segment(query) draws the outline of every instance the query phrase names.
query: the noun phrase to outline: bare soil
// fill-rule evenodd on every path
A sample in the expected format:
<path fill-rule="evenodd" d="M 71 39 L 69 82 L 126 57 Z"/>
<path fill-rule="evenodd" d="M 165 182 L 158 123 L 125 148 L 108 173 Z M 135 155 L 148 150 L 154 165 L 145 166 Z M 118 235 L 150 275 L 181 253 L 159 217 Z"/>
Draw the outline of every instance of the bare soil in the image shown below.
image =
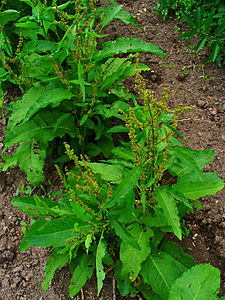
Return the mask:
<path fill-rule="evenodd" d="M 225 79 L 225 69 L 211 63 L 206 65 L 202 70 L 201 65 L 208 53 L 206 48 L 197 55 L 191 51 L 185 51 L 186 44 L 177 37 L 175 25 L 183 29 L 183 25 L 175 20 L 173 15 L 169 16 L 165 24 L 160 16 L 155 15 L 154 10 L 157 1 L 151 0 L 121 0 L 117 3 L 124 5 L 124 9 L 136 17 L 140 25 L 144 28 L 144 33 L 132 26 L 126 25 L 119 21 L 115 21 L 106 31 L 110 34 L 110 40 L 119 37 L 135 37 L 159 46 L 168 55 L 168 59 L 163 59 L 157 55 L 145 54 L 140 54 L 140 61 L 148 65 L 152 69 L 144 75 L 148 85 L 157 95 L 161 95 L 167 86 L 170 90 L 169 106 L 174 107 L 181 103 L 185 105 L 196 105 L 195 109 L 184 116 L 179 125 L 179 131 L 185 136 L 189 143 L 185 145 L 195 149 L 205 149 L 212 148 L 216 153 L 214 161 L 206 167 L 207 171 L 218 173 L 221 178 L 225 179 L 225 154 L 224 150 L 225 144 L 225 89 L 224 85 Z M 0 299 L 41 300 L 70 299 L 67 292 L 70 276 L 69 272 L 66 267 L 57 272 L 49 290 L 44 294 L 41 287 L 44 271 L 44 266 L 49 254 L 48 249 L 33 247 L 23 253 L 18 252 L 22 234 L 21 221 L 29 222 L 29 218 L 12 206 L 9 200 L 16 195 L 16 190 L 21 187 L 21 181 L 26 182 L 25 176 L 19 169 L 12 169 L 5 173 L 0 173 L 0 223 L 1 227 L 0 236 Z M 225 295 L 225 189 L 215 195 L 201 199 L 203 209 L 192 214 L 186 215 L 186 224 L 191 230 L 189 237 L 185 237 L 181 243 L 185 251 L 193 256 L 198 263 L 209 263 L 221 270 L 221 284 L 220 295 Z M 120 297 L 118 293 L 113 286 L 113 274 L 109 272 L 105 281 L 103 290 L 99 298 L 97 298 L 95 277 L 86 284 L 83 293 L 73 298 L 90 300 L 99 299 L 114 299 L 112 294 L 116 295 L 116 299 L 131 299 L 127 297 Z M 5 118 L 0 118 L 0 151 L 3 147 L 4 128 L 7 122 Z M 53 181 L 51 168 L 46 167 L 46 178 Z M 134 79 L 129 79 L 125 82 L 129 87 L 134 86 Z M 5 102 L 6 106 L 9 99 L 6 93 Z M 188 72 L 184 76 L 183 71 L 184 66 Z M 208 78 L 203 79 L 203 71 Z"/>

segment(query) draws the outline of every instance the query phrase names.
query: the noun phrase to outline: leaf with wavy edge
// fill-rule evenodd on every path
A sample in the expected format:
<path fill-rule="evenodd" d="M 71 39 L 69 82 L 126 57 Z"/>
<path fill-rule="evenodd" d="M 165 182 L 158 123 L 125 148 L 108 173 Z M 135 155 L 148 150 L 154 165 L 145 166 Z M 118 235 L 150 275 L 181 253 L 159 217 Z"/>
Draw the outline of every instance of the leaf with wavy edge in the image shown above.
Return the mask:
<path fill-rule="evenodd" d="M 156 54 L 166 57 L 166 56 L 161 49 L 154 45 L 150 43 L 144 42 L 141 40 L 134 38 L 119 38 L 113 41 L 105 42 L 102 47 L 104 48 L 102 50 L 97 52 L 93 57 L 95 61 L 104 59 L 105 58 L 110 57 L 114 55 L 122 53 L 137 52 L 144 52 Z"/>

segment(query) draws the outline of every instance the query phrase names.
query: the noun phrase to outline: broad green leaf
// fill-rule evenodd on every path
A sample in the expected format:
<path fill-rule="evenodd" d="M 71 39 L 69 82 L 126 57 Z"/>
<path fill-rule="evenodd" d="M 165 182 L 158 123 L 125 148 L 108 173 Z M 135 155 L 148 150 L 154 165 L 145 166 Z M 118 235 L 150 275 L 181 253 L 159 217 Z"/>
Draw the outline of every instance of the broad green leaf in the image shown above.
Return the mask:
<path fill-rule="evenodd" d="M 144 42 L 138 39 L 132 38 L 119 38 L 114 41 L 105 42 L 102 47 L 103 47 L 103 49 L 95 54 L 93 58 L 97 61 L 97 60 L 101 60 L 105 58 L 110 57 L 114 55 L 122 53 L 137 52 L 146 52 L 156 54 L 158 54 L 162 56 L 166 56 L 161 49 L 154 45 L 153 44 Z"/>
<path fill-rule="evenodd" d="M 117 147 L 113 149 L 112 148 L 112 152 L 115 156 L 119 156 L 118 157 L 126 160 L 130 160 L 134 162 L 135 160 L 134 156 L 132 155 L 132 151 L 133 150 L 127 149 L 124 147 Z"/>
<path fill-rule="evenodd" d="M 172 185 L 172 189 L 175 191 L 181 192 L 186 198 L 193 200 L 195 200 L 208 195 L 213 195 L 224 187 L 224 182 L 220 179 L 216 173 L 202 173 L 201 178 L 200 180 L 195 180 L 194 175 L 192 178 L 191 173 L 186 180 L 181 180 L 176 184 Z"/>
<path fill-rule="evenodd" d="M 162 297 L 162 299 L 168 299 L 171 284 L 178 278 L 186 271 L 186 267 L 177 261 L 172 257 L 164 252 L 162 252 L 154 255 L 150 255 L 148 259 L 143 263 L 142 267 L 141 274 L 145 282 L 149 284 L 154 292 Z"/>
<path fill-rule="evenodd" d="M 52 63 L 50 59 L 50 54 L 42 55 L 41 55 L 37 53 L 32 53 L 32 54 L 24 56 L 24 62 L 26 66 L 29 71 L 29 77 L 37 79 L 42 81 L 49 82 L 52 76 L 55 80 L 57 74 L 56 74 Z M 57 77 L 58 82 L 61 81 Z"/>
<path fill-rule="evenodd" d="M 118 165 L 112 165 L 101 163 L 88 163 L 88 165 L 95 174 L 99 174 L 103 180 L 105 180 L 112 183 L 120 183 L 123 177 L 124 173 L 124 168 Z"/>
<path fill-rule="evenodd" d="M 119 19 L 125 23 L 127 24 L 131 24 L 139 28 L 139 29 L 143 30 L 143 28 L 139 26 L 135 18 L 130 14 L 123 10 L 120 10 L 115 17 L 115 19 Z"/>
<path fill-rule="evenodd" d="M 129 274 L 122 274 L 122 264 L 120 260 L 118 260 L 116 264 L 115 272 L 115 276 L 117 284 L 117 287 L 119 291 L 121 296 L 126 296 L 130 293 L 131 296 L 135 296 L 135 289 L 131 284 L 131 282 L 129 278 Z"/>
<path fill-rule="evenodd" d="M 67 99 L 72 99 L 73 95 L 70 91 L 62 88 L 57 88 L 53 89 L 45 90 L 43 88 L 42 92 L 41 96 L 37 98 L 35 103 L 33 99 L 30 99 L 29 106 L 26 105 L 26 111 L 27 111 L 23 119 L 22 118 L 23 123 L 24 123 L 30 119 L 33 115 L 41 109 L 49 105 L 53 108 L 58 106 L 61 102 Z M 17 120 L 18 123 L 22 120 Z M 35 90 L 31 92 L 34 94 Z M 27 102 L 27 96 L 26 98 L 25 102 L 26 100 Z M 23 104 L 23 101 L 20 103 Z"/>
<path fill-rule="evenodd" d="M 55 251 L 51 254 L 51 256 L 48 260 L 45 266 L 45 271 L 44 280 L 42 283 L 42 287 L 44 291 L 45 292 L 46 292 L 53 277 L 55 272 L 57 269 L 61 269 L 69 260 L 69 255 L 68 253 L 64 254 L 66 253 L 61 254 L 57 253 L 57 250 L 53 250 Z"/>
<path fill-rule="evenodd" d="M 26 43 L 25 44 L 22 50 L 22 54 L 25 55 L 27 55 L 33 53 L 43 53 L 48 51 L 52 52 L 56 50 L 58 45 L 56 42 L 43 40 L 33 40 Z"/>
<path fill-rule="evenodd" d="M 98 292 L 97 296 L 99 296 L 100 293 L 103 285 L 103 280 L 105 279 L 105 275 L 104 268 L 102 262 L 103 259 L 106 254 L 107 248 L 107 247 L 106 243 L 103 238 L 103 233 L 100 239 L 97 247 L 96 258 L 96 272 L 97 280 Z"/>
<path fill-rule="evenodd" d="M 6 10 L 2 12 L 1 11 L 0 21 L 0 25 L 4 26 L 5 25 L 9 22 L 12 21 L 14 21 L 19 18 L 20 14 L 18 11 L 11 9 L 7 10 Z"/>
<path fill-rule="evenodd" d="M 175 175 L 179 177 L 177 178 L 181 178 L 187 174 L 192 173 L 192 177 L 194 175 L 195 177 L 200 179 L 201 177 L 202 172 L 199 166 L 204 159 L 205 158 L 203 152 L 201 158 L 200 153 L 198 153 L 200 157 L 195 159 L 194 158 L 194 149 L 193 152 L 187 148 L 179 147 L 177 147 L 172 150 L 170 154 L 171 156 L 171 161 L 169 158 L 168 165 L 168 169 L 170 173 L 174 176 Z M 195 160 L 200 160 L 198 164 L 198 161 Z"/>
<path fill-rule="evenodd" d="M 160 250 L 167 253 L 186 267 L 189 268 L 195 265 L 196 264 L 194 258 L 191 256 L 185 253 L 184 254 L 183 248 L 176 243 L 169 241 L 164 239 L 161 243 L 160 246 Z"/>
<path fill-rule="evenodd" d="M 47 198 L 44 198 L 36 196 L 37 197 L 30 196 L 26 196 L 24 197 L 17 197 L 13 198 L 11 203 L 15 206 L 19 207 L 19 209 L 30 216 L 34 217 L 38 217 L 48 216 L 49 212 L 50 212 L 51 208 L 58 205 L 57 202 L 53 202 L 53 201 Z"/>
<path fill-rule="evenodd" d="M 62 114 L 58 111 L 53 112 L 49 110 L 39 112 L 38 116 L 34 116 L 32 119 L 13 128 L 9 131 L 4 140 L 5 146 L 6 147 L 12 146 L 13 144 L 18 143 L 31 141 L 35 138 L 35 141 L 39 141 L 44 144 L 45 144 L 52 140 L 57 136 L 61 137 L 67 134 L 73 136 L 77 133 L 74 132 L 74 118 L 71 114 L 67 113 Z"/>
<path fill-rule="evenodd" d="M 120 259 L 123 265 L 122 274 L 129 274 L 130 281 L 134 281 L 137 277 L 141 269 L 141 265 L 147 258 L 151 251 L 149 243 L 150 238 L 154 235 L 153 231 L 149 228 L 148 227 L 144 228 L 144 227 L 136 223 L 132 225 L 129 225 L 127 228 L 132 236 L 135 238 L 140 247 L 140 250 L 138 250 L 131 246 L 131 245 L 124 241 L 121 242 L 120 253 Z"/>
<path fill-rule="evenodd" d="M 43 168 L 45 163 L 46 153 L 46 144 L 41 144 L 33 142 L 33 140 L 28 141 L 23 143 L 22 143 L 10 157 L 8 157 L 4 164 L 3 170 L 7 170 L 10 166 L 14 166 L 19 165 L 21 170 L 25 172 L 27 175 L 28 181 L 29 181 L 31 185 L 38 185 L 42 182 L 44 181 L 44 175 Z"/>
<path fill-rule="evenodd" d="M 125 197 L 128 193 L 132 191 L 138 183 L 141 173 L 141 169 L 137 167 L 127 172 L 120 184 L 117 188 L 113 194 L 111 199 L 103 206 L 103 209 L 110 208 L 112 207 L 121 201 L 121 199 Z"/>
<path fill-rule="evenodd" d="M 102 25 L 101 29 L 102 29 L 114 19 L 118 13 L 122 9 L 123 5 L 119 5 L 112 7 L 108 6 L 106 7 L 106 11 L 104 11 L 102 23 Z"/>
<path fill-rule="evenodd" d="M 219 299 L 215 296 L 219 292 L 220 282 L 220 274 L 219 269 L 213 267 L 213 266 L 205 264 L 197 265 L 189 269 L 180 276 L 176 281 L 172 283 L 171 290 L 169 294 L 169 300 L 201 300 L 205 299 L 210 300 L 214 300 Z"/>
<path fill-rule="evenodd" d="M 141 293 L 144 297 L 144 299 L 149 300 L 162 300 L 162 298 L 158 295 L 152 291 L 151 287 L 146 283 L 145 283 L 141 277 L 139 279 L 139 283 L 137 287 L 136 287 Z"/>
<path fill-rule="evenodd" d="M 71 282 L 69 286 L 69 296 L 72 297 L 76 295 L 81 289 L 85 284 L 88 279 L 90 279 L 94 271 L 95 267 L 95 259 L 93 255 L 87 255 L 86 253 L 81 256 L 77 258 L 75 270 L 73 272 Z"/>
<path fill-rule="evenodd" d="M 167 220 L 163 213 L 164 212 L 160 209 L 155 208 L 155 212 L 154 215 L 150 214 L 151 213 L 141 215 L 141 216 L 142 217 L 138 218 L 138 222 L 139 221 L 143 224 L 144 224 L 150 227 L 162 227 L 167 226 L 169 225 Z"/>
<path fill-rule="evenodd" d="M 28 21 L 23 23 L 15 23 L 14 25 L 19 28 L 31 29 L 36 30 L 41 28 L 39 24 L 35 22 Z"/>
<path fill-rule="evenodd" d="M 46 152 L 47 144 L 56 137 L 61 137 L 67 134 L 74 137 L 76 133 L 76 129 L 74 129 L 74 117 L 70 114 L 62 113 L 56 111 L 53 113 L 50 111 L 39 112 L 38 116 L 35 116 L 30 120 L 23 124 L 14 127 L 6 136 L 4 140 L 5 148 L 11 146 L 16 143 L 20 143 L 20 145 L 15 152 L 5 161 L 4 170 L 7 170 L 11 166 L 15 166 L 19 163 L 20 168 L 26 173 L 31 184 L 36 185 L 40 184 L 44 179 L 43 169 L 46 156 Z"/>
<path fill-rule="evenodd" d="M 136 239 L 130 234 L 128 229 L 119 222 L 118 222 L 114 216 L 110 215 L 109 218 L 111 224 L 115 231 L 115 232 L 121 239 L 122 240 L 126 242 L 134 248 L 138 250 L 140 250 L 141 249 Z"/>
<path fill-rule="evenodd" d="M 74 217 L 52 219 L 48 221 L 42 219 L 35 222 L 30 228 L 24 239 L 25 240 L 33 245 L 41 247 L 50 247 L 48 246 L 58 247 L 65 246 L 66 240 L 79 237 L 80 233 L 86 234 L 91 230 L 90 226 L 73 216 Z M 74 230 L 74 225 L 79 224 L 79 232 Z"/>
<path fill-rule="evenodd" d="M 181 240 L 182 236 L 182 234 L 180 224 L 180 220 L 178 214 L 178 210 L 176 204 L 176 203 L 170 192 L 169 187 L 168 187 L 164 186 L 166 187 L 157 188 L 156 193 L 156 201 L 158 202 L 164 213 L 164 215 L 168 222 L 171 226 L 176 236 Z"/>

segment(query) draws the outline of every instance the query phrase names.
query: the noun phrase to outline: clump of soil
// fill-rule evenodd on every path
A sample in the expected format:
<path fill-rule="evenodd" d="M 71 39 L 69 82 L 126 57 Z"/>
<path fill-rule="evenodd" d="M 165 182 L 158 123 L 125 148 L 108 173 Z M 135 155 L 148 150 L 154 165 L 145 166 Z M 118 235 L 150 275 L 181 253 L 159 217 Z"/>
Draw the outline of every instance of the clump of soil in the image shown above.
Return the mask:
<path fill-rule="evenodd" d="M 126 0 L 117 2 L 124 5 L 124 9 L 136 17 L 140 25 L 144 28 L 143 32 L 132 26 L 128 26 L 119 21 L 115 21 L 106 31 L 110 34 L 110 39 L 121 37 L 135 37 L 159 46 L 168 55 L 168 59 L 163 59 L 159 56 L 145 53 L 140 55 L 140 61 L 148 65 L 152 70 L 144 75 L 148 85 L 157 95 L 161 95 L 167 86 L 170 90 L 169 106 L 174 107 L 183 102 L 184 106 L 197 105 L 194 110 L 186 114 L 179 123 L 179 130 L 189 142 L 186 146 L 196 149 L 206 149 L 211 148 L 216 152 L 215 160 L 206 167 L 207 171 L 218 173 L 221 178 L 225 179 L 225 154 L 224 150 L 225 144 L 225 108 L 224 93 L 225 69 L 218 67 L 214 64 L 208 64 L 204 66 L 205 80 L 201 65 L 207 54 L 207 49 L 203 49 L 201 53 L 197 55 L 191 52 L 185 52 L 185 43 L 177 37 L 175 25 L 182 29 L 183 25 L 178 23 L 171 15 L 164 24 L 161 17 L 155 15 L 154 10 L 157 1 L 149 0 Z M 16 191 L 21 185 L 21 181 L 26 182 L 25 175 L 16 168 L 5 173 L 0 173 L 0 269 L 0 292 L 2 300 L 13 299 L 51 300 L 64 299 L 70 299 L 67 292 L 70 276 L 67 268 L 57 271 L 49 290 L 44 294 L 41 287 L 44 271 L 44 266 L 49 254 L 48 250 L 33 247 L 23 253 L 18 252 L 22 234 L 20 221 L 29 222 L 29 218 L 12 206 L 9 200 L 16 195 Z M 186 224 L 191 230 L 189 237 L 184 238 L 181 244 L 186 252 L 192 255 L 198 263 L 209 263 L 220 269 L 222 282 L 220 292 L 221 296 L 225 294 L 225 266 L 224 262 L 225 254 L 225 241 L 224 237 L 225 223 L 225 191 L 223 190 L 215 195 L 201 199 L 203 209 L 192 214 L 186 215 Z M 99 299 L 113 299 L 113 293 L 116 293 L 117 299 L 131 299 L 127 297 L 120 297 L 114 286 L 113 274 L 109 272 L 102 292 Z M 81 294 L 73 299 L 97 299 L 96 282 L 94 278 L 86 285 Z M 6 124 L 6 118 L 0 117 L 0 150 L 3 149 L 4 128 Z M 130 78 L 126 83 L 129 87 L 134 85 L 134 79 Z M 48 180 L 52 174 L 47 170 L 46 175 Z M 183 72 L 184 66 L 187 71 Z"/>

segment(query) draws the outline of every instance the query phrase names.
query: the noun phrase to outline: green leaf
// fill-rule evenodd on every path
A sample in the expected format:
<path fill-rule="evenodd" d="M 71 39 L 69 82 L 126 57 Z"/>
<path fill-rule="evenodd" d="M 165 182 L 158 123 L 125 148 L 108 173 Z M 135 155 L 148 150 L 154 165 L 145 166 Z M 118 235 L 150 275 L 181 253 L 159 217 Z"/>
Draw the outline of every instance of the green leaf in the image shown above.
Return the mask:
<path fill-rule="evenodd" d="M 157 188 L 156 193 L 156 200 L 159 204 L 163 211 L 166 218 L 168 222 L 171 226 L 176 236 L 181 240 L 182 236 L 182 234 L 180 224 L 180 220 L 178 214 L 178 210 L 176 204 L 176 203 L 170 192 L 169 187 L 168 187 L 164 186 L 166 187 Z"/>
<path fill-rule="evenodd" d="M 9 22 L 12 21 L 14 21 L 19 18 L 20 14 L 18 11 L 11 9 L 7 10 L 6 10 L 2 12 L 1 11 L 0 21 L 0 25 L 4 26 L 5 25 Z"/>
<path fill-rule="evenodd" d="M 88 234 L 86 237 L 85 241 L 85 245 L 87 254 L 88 254 L 89 249 L 92 242 L 92 234 Z"/>
<path fill-rule="evenodd" d="M 76 261 L 76 266 L 74 272 L 73 270 L 73 274 L 69 288 L 69 296 L 72 297 L 76 295 L 81 289 L 85 284 L 88 279 L 90 279 L 94 271 L 95 267 L 95 259 L 93 255 L 92 255 L 83 254 L 83 255 L 78 257 Z"/>
<path fill-rule="evenodd" d="M 80 122 L 80 126 L 82 126 L 87 120 L 89 116 L 88 114 L 85 114 L 82 118 Z"/>
<path fill-rule="evenodd" d="M 50 82 L 50 80 L 57 80 L 58 86 L 54 86 L 59 88 L 59 85 L 63 86 L 60 82 L 59 84 L 59 79 L 56 75 L 53 65 L 50 59 L 50 54 L 43 55 L 36 53 L 32 53 L 32 54 L 24 56 L 24 62 L 26 65 L 26 67 L 29 71 L 29 76 L 30 78 L 34 78 L 40 80 L 44 82 Z"/>
<path fill-rule="evenodd" d="M 79 237 L 80 233 L 84 233 L 85 234 L 89 232 L 90 226 L 73 216 L 74 217 L 51 219 L 53 220 L 47 221 L 42 219 L 35 222 L 30 228 L 24 239 L 33 245 L 40 247 L 47 247 L 51 246 L 58 247 L 65 246 L 66 240 Z M 74 224 L 79 224 L 79 232 L 74 231 Z"/>
<path fill-rule="evenodd" d="M 52 207 L 57 206 L 57 202 L 53 202 L 53 201 L 47 198 L 44 198 L 36 196 L 17 197 L 13 198 L 11 202 L 13 206 L 17 206 L 22 211 L 30 216 L 35 217 L 39 217 L 48 216 L 49 213 Z"/>
<path fill-rule="evenodd" d="M 130 281 L 134 281 L 137 277 L 141 269 L 141 265 L 147 258 L 151 251 L 149 243 L 150 238 L 154 235 L 153 231 L 149 228 L 146 228 L 136 223 L 132 225 L 129 225 L 127 228 L 132 236 L 136 239 L 137 242 L 140 247 L 140 250 L 138 250 L 131 246 L 131 245 L 124 241 L 121 242 L 120 253 L 120 259 L 123 265 L 122 274 L 129 274 Z"/>
<path fill-rule="evenodd" d="M 25 108 L 26 113 L 22 119 L 23 123 L 24 123 L 30 119 L 33 115 L 41 109 L 49 105 L 53 108 L 58 106 L 61 102 L 67 99 L 72 99 L 73 95 L 70 91 L 62 88 L 46 89 L 44 90 L 42 86 L 42 95 L 34 100 L 34 99 L 29 96 L 34 93 L 38 90 L 34 88 L 30 89 L 33 91 L 30 91 L 29 95 L 26 94 L 25 101 L 23 96 L 23 98 L 22 103 L 18 103 L 18 106 L 16 104 L 15 110 L 19 107 L 19 109 L 21 109 L 21 105 L 24 105 L 24 101 L 26 102 L 26 110 Z M 27 105 L 28 97 L 29 99 L 29 105 Z M 18 123 L 22 120 L 17 120 Z"/>
<path fill-rule="evenodd" d="M 190 16 L 183 11 L 181 11 L 181 13 L 184 19 L 188 24 L 194 28 L 196 27 L 196 25 L 194 21 L 192 20 Z"/>
<path fill-rule="evenodd" d="M 154 45 L 153 44 L 144 42 L 138 39 L 132 38 L 119 38 L 114 41 L 105 42 L 102 47 L 104 48 L 102 50 L 97 52 L 94 56 L 94 60 L 101 60 L 105 58 L 110 57 L 114 55 L 122 53 L 137 52 L 145 52 L 157 54 L 166 57 L 166 56 L 162 51 L 161 49 Z"/>
<path fill-rule="evenodd" d="M 121 223 L 117 221 L 116 217 L 115 217 L 111 215 L 110 214 L 109 219 L 111 224 L 115 231 L 115 232 L 121 239 L 122 240 L 126 242 L 134 248 L 138 250 L 140 250 L 140 247 L 138 243 L 134 237 L 130 234 L 126 227 L 121 224 Z"/>
<path fill-rule="evenodd" d="M 154 292 L 162 297 L 162 299 L 168 299 L 171 284 L 178 278 L 186 271 L 186 267 L 177 261 L 172 257 L 164 252 L 162 252 L 154 255 L 150 255 L 146 262 L 143 263 L 142 267 L 141 274 L 145 282 L 149 284 Z"/>
<path fill-rule="evenodd" d="M 113 127 L 108 130 L 107 133 L 116 133 L 121 132 L 119 133 L 124 132 L 129 132 L 129 129 L 126 127 L 122 125 L 117 125 Z"/>
<path fill-rule="evenodd" d="M 87 163 L 88 165 L 95 174 L 99 174 L 103 180 L 105 180 L 112 183 L 120 183 L 123 177 L 124 173 L 124 168 L 120 166 L 114 165 L 105 164 L 101 163 Z"/>
<path fill-rule="evenodd" d="M 56 137 L 61 137 L 68 133 L 72 138 L 76 133 L 76 127 L 74 130 L 74 118 L 71 114 L 63 113 L 56 111 L 53 113 L 49 110 L 41 112 L 30 120 L 23 124 L 16 126 L 9 131 L 4 140 L 5 148 L 11 146 L 16 143 L 21 143 L 17 150 L 6 161 L 4 165 L 4 170 L 7 170 L 10 166 L 14 166 L 18 163 L 21 169 L 25 171 L 31 184 L 36 185 L 40 184 L 44 180 L 43 168 L 46 156 L 46 151 L 48 143 Z"/>
<path fill-rule="evenodd" d="M 209 32 L 211 27 L 213 26 L 213 19 L 215 15 L 215 9 L 213 9 L 209 14 L 204 24 L 205 30 L 205 32 Z"/>
<path fill-rule="evenodd" d="M 102 234 L 97 247 L 96 258 L 96 272 L 97 280 L 98 292 L 97 296 L 99 296 L 100 293 L 103 285 L 103 280 L 105 279 L 105 275 L 104 268 L 102 262 L 103 259 L 106 253 L 107 247 L 106 243 L 103 238 L 103 232 Z"/>
<path fill-rule="evenodd" d="M 212 61 L 214 62 L 215 61 L 220 49 L 220 47 L 219 43 L 215 43 L 212 51 Z"/>
<path fill-rule="evenodd" d="M 29 181 L 31 185 L 38 185 L 42 182 L 44 181 L 44 174 L 43 169 L 45 161 L 46 155 L 46 144 L 41 144 L 33 142 L 33 140 L 28 141 L 23 143 L 22 143 L 10 157 L 8 157 L 4 164 L 3 170 L 7 170 L 10 166 L 14 166 L 19 165 L 22 171 L 24 171 L 27 175 L 28 181 Z M 26 159 L 23 158 L 26 157 Z"/>
<path fill-rule="evenodd" d="M 135 26 L 144 31 L 144 29 L 138 25 L 138 24 L 135 18 L 130 14 L 123 10 L 120 10 L 115 17 L 115 19 L 118 19 L 122 21 L 127 24 L 131 24 Z"/>
<path fill-rule="evenodd" d="M 45 266 L 45 271 L 44 280 L 42 283 L 42 287 L 44 291 L 45 292 L 46 292 L 53 277 L 56 270 L 57 269 L 61 269 L 69 260 L 69 255 L 68 253 L 64 254 L 66 253 L 61 254 L 57 253 L 57 250 L 53 250 L 55 251 L 51 254 L 51 256 L 48 260 Z"/>
<path fill-rule="evenodd" d="M 35 22 L 27 21 L 28 22 L 20 23 L 15 23 L 14 25 L 19 28 L 31 29 L 36 30 L 41 28 L 39 24 Z"/>
<path fill-rule="evenodd" d="M 204 264 L 194 266 L 183 273 L 181 277 L 179 278 L 172 284 L 170 293 L 169 294 L 169 300 L 201 300 L 205 299 L 210 300 L 215 300 L 217 299 L 216 295 L 219 291 L 220 283 L 220 274 L 219 269 L 212 267 L 214 266 Z"/>
<path fill-rule="evenodd" d="M 215 28 L 214 34 L 217 35 L 218 35 L 224 31 L 225 27 L 225 20 L 223 19 L 222 21 L 216 29 Z"/>
<path fill-rule="evenodd" d="M 121 9 L 122 9 L 123 5 L 117 6 L 119 5 L 112 7 L 107 6 L 106 9 L 106 10 L 103 15 L 102 25 L 101 29 L 102 29 L 113 20 Z"/>
<path fill-rule="evenodd" d="M 216 173 L 202 173 L 200 180 L 196 180 L 192 174 L 190 174 L 189 178 L 181 180 L 176 184 L 172 185 L 172 189 L 175 191 L 181 192 L 186 198 L 193 200 L 195 200 L 208 195 L 213 195 L 224 187 L 224 182 L 220 179 Z"/>
<path fill-rule="evenodd" d="M 200 51 L 204 46 L 206 41 L 207 41 L 208 37 L 203 35 L 201 39 L 199 41 L 196 47 L 196 52 Z"/>
<path fill-rule="evenodd" d="M 200 29 L 201 23 L 201 11 L 200 7 L 198 7 L 195 14 L 196 23 L 196 27 L 199 29 Z"/>
<path fill-rule="evenodd" d="M 143 224 L 145 224 L 150 227 L 162 227 L 167 226 L 169 225 L 167 220 L 164 215 L 162 210 L 160 209 L 155 208 L 155 214 L 153 215 L 149 214 L 145 214 L 141 215 L 141 217 L 137 219 Z"/>
<path fill-rule="evenodd" d="M 119 156 L 118 157 L 126 160 L 130 160 L 134 162 L 135 160 L 133 155 L 132 154 L 132 150 L 128 149 L 127 149 L 124 147 L 117 147 L 113 149 L 112 148 L 112 152 L 115 156 Z"/>
<path fill-rule="evenodd" d="M 58 45 L 56 42 L 43 40 L 33 40 L 26 43 L 25 44 L 22 50 L 22 54 L 25 55 L 27 55 L 33 53 L 41 53 L 48 52 L 46 51 L 52 52 L 56 50 Z"/>
<path fill-rule="evenodd" d="M 125 197 L 128 193 L 132 191 L 138 183 L 141 173 L 141 169 L 137 167 L 127 172 L 129 173 L 127 173 L 124 177 L 120 184 L 117 188 L 115 192 L 113 193 L 112 197 L 103 207 L 103 209 L 111 208 L 112 207 L 121 201 L 121 199 Z"/>
<path fill-rule="evenodd" d="M 169 241 L 164 239 L 161 243 L 160 246 L 160 250 L 167 253 L 186 267 L 189 268 L 195 265 L 196 264 L 194 258 L 191 256 L 185 253 L 184 254 L 183 248 L 176 243 Z"/>
<path fill-rule="evenodd" d="M 116 265 L 115 272 L 115 276 L 117 284 L 117 287 L 119 291 L 121 296 L 127 296 L 130 292 L 131 296 L 135 296 L 135 289 L 131 284 L 131 280 L 130 282 L 129 275 L 127 274 L 123 274 L 122 271 L 122 264 L 120 260 L 118 260 Z"/>
<path fill-rule="evenodd" d="M 34 139 L 41 142 L 41 143 L 45 144 L 52 140 L 57 136 L 61 137 L 65 135 L 66 133 L 73 136 L 77 133 L 74 132 L 74 116 L 68 113 L 61 114 L 63 113 L 56 111 L 53 114 L 50 110 L 46 110 L 41 112 L 30 120 L 15 127 L 10 130 L 4 139 L 5 147 L 11 146 L 16 143 L 26 142 L 30 141 Z"/>

